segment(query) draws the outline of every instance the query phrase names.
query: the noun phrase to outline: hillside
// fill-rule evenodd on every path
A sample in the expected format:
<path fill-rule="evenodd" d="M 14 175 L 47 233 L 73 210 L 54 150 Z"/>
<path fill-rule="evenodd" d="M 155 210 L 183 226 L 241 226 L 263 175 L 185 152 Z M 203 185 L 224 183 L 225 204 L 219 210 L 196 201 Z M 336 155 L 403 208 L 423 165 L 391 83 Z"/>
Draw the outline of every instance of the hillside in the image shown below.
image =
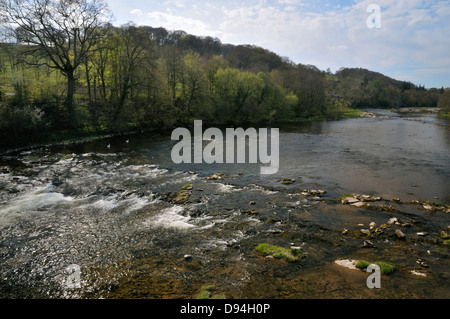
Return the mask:
<path fill-rule="evenodd" d="M 72 65 L 74 47 L 61 47 L 49 56 L 50 50 L 23 42 L 0 45 L 0 92 L 4 94 L 0 106 L 1 143 L 8 145 L 34 142 L 44 136 L 59 139 L 67 134 L 97 134 L 101 132 L 120 132 L 135 129 L 148 129 L 186 125 L 199 118 L 212 124 L 254 124 L 303 121 L 313 119 L 339 119 L 356 113 L 353 108 L 435 107 L 444 89 L 427 89 L 409 82 L 402 82 L 373 71 L 357 68 L 343 68 L 334 74 L 320 70 L 314 65 L 295 63 L 259 46 L 222 44 L 218 38 L 193 36 L 183 31 L 169 31 L 163 28 L 128 25 L 117 27 L 107 24 L 99 29 L 100 38 L 73 72 L 74 81 L 68 81 L 68 74 L 62 69 L 55 68 L 54 61 L 67 60 L 68 65 Z M 65 50 L 69 51 L 63 56 L 56 56 Z"/>

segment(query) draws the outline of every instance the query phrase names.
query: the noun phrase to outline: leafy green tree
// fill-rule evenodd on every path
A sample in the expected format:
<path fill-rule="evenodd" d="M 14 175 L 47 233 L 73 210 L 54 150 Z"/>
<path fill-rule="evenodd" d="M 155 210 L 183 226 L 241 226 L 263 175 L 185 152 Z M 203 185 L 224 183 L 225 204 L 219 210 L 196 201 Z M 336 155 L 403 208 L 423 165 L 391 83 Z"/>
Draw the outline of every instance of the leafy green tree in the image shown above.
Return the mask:
<path fill-rule="evenodd" d="M 97 31 L 104 22 L 106 5 L 102 0 L 0 0 L 0 19 L 10 36 L 14 38 L 19 42 L 27 45 L 22 54 L 31 55 L 35 58 L 33 64 L 37 66 L 44 65 L 62 72 L 67 80 L 67 91 L 66 106 L 69 117 L 69 123 L 74 123 L 75 118 L 74 107 L 75 81 L 75 71 L 84 61 L 101 36 Z"/>
<path fill-rule="evenodd" d="M 450 90 L 446 90 L 443 94 L 440 95 L 438 103 L 438 107 L 445 113 L 450 113 Z"/>

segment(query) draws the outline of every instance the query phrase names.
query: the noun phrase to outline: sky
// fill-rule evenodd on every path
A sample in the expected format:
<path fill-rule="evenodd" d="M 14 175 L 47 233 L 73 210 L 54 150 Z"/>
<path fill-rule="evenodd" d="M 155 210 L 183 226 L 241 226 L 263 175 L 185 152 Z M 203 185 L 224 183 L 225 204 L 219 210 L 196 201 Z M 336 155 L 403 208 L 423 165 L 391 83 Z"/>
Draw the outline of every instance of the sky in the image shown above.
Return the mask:
<path fill-rule="evenodd" d="M 182 30 L 197 36 L 210 36 L 219 38 L 222 43 L 256 45 L 272 51 L 297 63 L 314 65 L 323 71 L 329 69 L 334 73 L 342 67 L 350 67 L 363 68 L 382 73 L 396 79 L 410 82 L 427 87 L 450 87 L 450 0 L 365 0 L 361 1 L 351 0 L 338 1 L 330 0 L 199 0 L 192 1 L 181 0 L 105 0 L 114 17 L 113 24 L 119 26 L 129 22 L 139 25 L 165 28 L 169 30 Z"/>

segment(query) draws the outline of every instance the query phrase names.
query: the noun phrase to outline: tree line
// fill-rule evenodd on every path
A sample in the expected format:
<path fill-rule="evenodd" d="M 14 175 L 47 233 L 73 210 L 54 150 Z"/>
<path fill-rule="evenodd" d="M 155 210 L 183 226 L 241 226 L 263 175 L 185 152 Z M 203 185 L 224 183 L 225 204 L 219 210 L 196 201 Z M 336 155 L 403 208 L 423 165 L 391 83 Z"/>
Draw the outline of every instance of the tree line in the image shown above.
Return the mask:
<path fill-rule="evenodd" d="M 362 69 L 342 69 L 333 74 L 310 65 L 297 64 L 286 58 L 256 46 L 223 44 L 218 38 L 193 36 L 185 32 L 128 24 L 117 27 L 109 23 L 105 3 L 100 0 L 0 0 L 0 21 L 3 26 L 5 40 L 0 47 L 0 129 L 1 147 L 33 142 L 52 136 L 57 139 L 64 134 L 97 134 L 101 132 L 118 132 L 190 125 L 195 118 L 214 125 L 239 125 L 301 121 L 307 119 L 341 118 L 353 113 L 353 108 L 374 107 L 392 108 L 406 106 L 436 106 L 444 89 L 426 89 L 408 82 L 400 82 L 377 73 Z"/>

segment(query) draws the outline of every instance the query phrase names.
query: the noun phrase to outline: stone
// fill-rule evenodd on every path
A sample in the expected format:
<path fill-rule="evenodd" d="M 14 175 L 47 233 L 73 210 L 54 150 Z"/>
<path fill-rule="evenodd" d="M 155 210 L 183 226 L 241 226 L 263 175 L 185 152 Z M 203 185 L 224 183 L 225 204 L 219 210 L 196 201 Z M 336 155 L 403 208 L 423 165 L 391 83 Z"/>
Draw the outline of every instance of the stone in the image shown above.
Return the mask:
<path fill-rule="evenodd" d="M 342 232 L 342 234 L 346 235 L 346 233 L 347 235 L 349 231 L 348 230 L 348 229 L 344 229 Z"/>
<path fill-rule="evenodd" d="M 356 198 L 351 196 L 347 196 L 349 197 L 346 197 L 342 199 L 342 203 L 352 204 L 353 203 L 359 202 L 360 201 Z"/>
<path fill-rule="evenodd" d="M 373 248 L 375 247 L 373 243 L 371 241 L 367 240 L 365 240 L 363 244 L 363 247 L 366 248 Z"/>
<path fill-rule="evenodd" d="M 192 193 L 192 191 L 190 190 L 179 190 L 181 191 L 177 192 L 173 199 L 172 199 L 175 204 L 182 204 L 186 203 L 189 199 Z"/>
<path fill-rule="evenodd" d="M 192 260 L 192 256 L 188 254 L 187 254 L 185 255 L 184 256 L 184 260 L 188 261 Z"/>
<path fill-rule="evenodd" d="M 395 217 L 393 217 L 389 219 L 387 223 L 387 224 L 391 225 L 397 223 L 398 223 L 398 219 Z"/>
<path fill-rule="evenodd" d="M 340 266 L 345 267 L 349 269 L 355 270 L 359 270 L 358 269 L 356 266 L 357 261 L 355 260 L 343 259 L 345 260 L 336 260 L 335 263 Z"/>
<path fill-rule="evenodd" d="M 221 180 L 223 179 L 223 175 L 225 174 L 222 173 L 216 173 L 206 178 L 208 180 Z"/>
<path fill-rule="evenodd" d="M 360 201 L 353 203 L 351 203 L 351 205 L 359 208 L 360 207 L 362 207 L 368 205 Z"/>
<path fill-rule="evenodd" d="M 371 222 L 369 225 L 369 229 L 372 230 L 375 228 L 376 228 L 376 223 L 375 222 Z"/>
<path fill-rule="evenodd" d="M 405 238 L 406 237 L 404 233 L 399 229 L 396 229 L 394 232 L 397 237 L 401 239 Z"/>
<path fill-rule="evenodd" d="M 254 209 L 251 210 L 246 210 L 242 211 L 243 214 L 252 215 L 256 215 L 260 213 Z"/>
<path fill-rule="evenodd" d="M 413 271 L 412 269 L 411 274 L 418 276 L 426 277 L 427 275 L 424 273 L 414 270 Z"/>
<path fill-rule="evenodd" d="M 417 235 L 420 236 L 426 236 L 429 234 L 426 232 L 418 232 Z"/>
<path fill-rule="evenodd" d="M 280 182 L 283 184 L 293 184 L 295 181 L 295 179 L 286 178 L 282 178 L 284 179 Z"/>
<path fill-rule="evenodd" d="M 370 235 L 370 231 L 367 229 L 361 229 L 360 232 L 367 235 Z"/>

